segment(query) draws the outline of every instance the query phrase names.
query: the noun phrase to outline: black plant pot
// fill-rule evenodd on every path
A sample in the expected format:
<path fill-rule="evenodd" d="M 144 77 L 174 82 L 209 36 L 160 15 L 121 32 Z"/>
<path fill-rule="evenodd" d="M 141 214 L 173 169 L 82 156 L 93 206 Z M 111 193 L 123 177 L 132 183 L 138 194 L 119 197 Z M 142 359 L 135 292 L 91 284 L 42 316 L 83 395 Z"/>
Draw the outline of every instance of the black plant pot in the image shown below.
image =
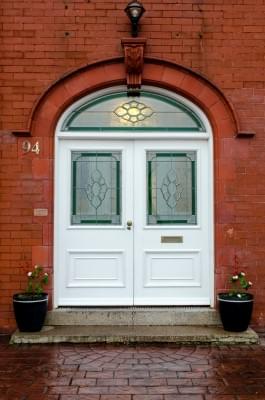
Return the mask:
<path fill-rule="evenodd" d="M 47 312 L 48 298 L 48 293 L 43 293 L 39 295 L 30 295 L 26 293 L 20 293 L 13 296 L 13 306 L 17 325 L 20 331 L 25 332 L 35 332 L 40 331 L 44 323 L 45 317 Z"/>
<path fill-rule="evenodd" d="M 247 293 L 241 298 L 234 296 L 229 296 L 228 293 L 221 293 L 218 295 L 219 305 L 219 309 L 220 315 L 224 330 L 228 331 L 237 332 L 242 332 L 248 329 L 251 318 L 253 306 L 253 295 Z"/>

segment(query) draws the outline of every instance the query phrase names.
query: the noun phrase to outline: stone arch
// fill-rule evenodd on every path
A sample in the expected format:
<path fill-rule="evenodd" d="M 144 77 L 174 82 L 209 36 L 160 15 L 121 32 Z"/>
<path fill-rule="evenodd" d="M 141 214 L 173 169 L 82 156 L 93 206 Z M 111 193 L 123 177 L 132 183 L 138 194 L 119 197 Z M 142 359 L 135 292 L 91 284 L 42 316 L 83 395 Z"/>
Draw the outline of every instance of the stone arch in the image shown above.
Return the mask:
<path fill-rule="evenodd" d="M 126 84 L 126 75 L 123 58 L 116 58 L 99 62 L 84 66 L 64 76 L 50 86 L 40 98 L 32 111 L 28 125 L 29 135 L 39 137 L 53 137 L 56 124 L 59 117 L 68 106 L 80 98 L 90 93 L 107 87 Z M 179 65 L 170 62 L 157 60 L 152 58 L 146 58 L 142 78 L 142 84 L 156 86 L 170 90 L 184 96 L 199 106 L 205 113 L 211 122 L 215 139 L 222 137 L 230 137 L 235 135 L 239 130 L 239 122 L 231 104 L 219 88 L 203 76 Z"/>

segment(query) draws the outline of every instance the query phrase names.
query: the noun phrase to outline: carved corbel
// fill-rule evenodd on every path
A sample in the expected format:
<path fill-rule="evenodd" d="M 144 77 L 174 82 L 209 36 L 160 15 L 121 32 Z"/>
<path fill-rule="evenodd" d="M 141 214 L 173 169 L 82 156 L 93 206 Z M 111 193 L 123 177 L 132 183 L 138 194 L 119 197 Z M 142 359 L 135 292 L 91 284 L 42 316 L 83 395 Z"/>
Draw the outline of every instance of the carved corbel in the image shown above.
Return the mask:
<path fill-rule="evenodd" d="M 144 51 L 146 43 L 146 38 L 126 38 L 121 41 L 124 50 L 125 60 L 125 64 L 127 79 L 127 89 L 128 95 L 132 94 L 134 95 L 139 93 L 140 91 L 142 79 L 142 74 L 144 63 Z"/>

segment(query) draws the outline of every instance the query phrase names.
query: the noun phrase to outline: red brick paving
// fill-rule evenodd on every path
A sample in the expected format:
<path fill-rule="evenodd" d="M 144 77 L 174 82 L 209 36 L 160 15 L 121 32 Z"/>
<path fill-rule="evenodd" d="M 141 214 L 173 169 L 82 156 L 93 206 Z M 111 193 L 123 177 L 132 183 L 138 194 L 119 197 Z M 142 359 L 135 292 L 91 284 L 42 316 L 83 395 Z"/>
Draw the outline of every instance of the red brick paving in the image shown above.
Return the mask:
<path fill-rule="evenodd" d="M 78 344 L 38 345 L 26 345 L 12 346 L 2 342 L 0 346 L 0 400 L 244 400 L 265 399 L 265 346 L 226 346 L 220 347 L 163 345 L 159 346 L 93 345 Z"/>

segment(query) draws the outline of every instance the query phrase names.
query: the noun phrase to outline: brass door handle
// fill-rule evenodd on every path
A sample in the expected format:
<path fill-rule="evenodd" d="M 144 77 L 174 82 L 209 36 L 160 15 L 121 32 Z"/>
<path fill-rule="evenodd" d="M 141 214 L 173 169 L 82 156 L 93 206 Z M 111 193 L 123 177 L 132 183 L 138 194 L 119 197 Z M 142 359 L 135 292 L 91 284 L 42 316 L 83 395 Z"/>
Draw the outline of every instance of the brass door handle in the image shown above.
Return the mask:
<path fill-rule="evenodd" d="M 131 220 L 128 220 L 127 223 L 127 230 L 131 230 L 131 228 L 133 224 Z"/>

